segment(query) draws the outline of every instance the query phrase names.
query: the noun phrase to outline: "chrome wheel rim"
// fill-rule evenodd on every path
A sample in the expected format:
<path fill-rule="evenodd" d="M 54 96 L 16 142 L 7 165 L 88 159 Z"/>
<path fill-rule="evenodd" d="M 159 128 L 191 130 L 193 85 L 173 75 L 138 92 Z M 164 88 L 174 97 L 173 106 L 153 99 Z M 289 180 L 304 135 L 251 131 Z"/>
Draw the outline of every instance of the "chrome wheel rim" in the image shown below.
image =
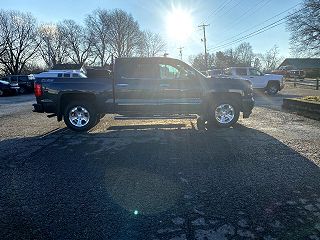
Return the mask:
<path fill-rule="evenodd" d="M 275 94 L 278 90 L 279 89 L 275 86 L 271 86 L 269 89 L 269 92 L 273 94 Z"/>
<path fill-rule="evenodd" d="M 77 106 L 73 108 L 69 111 L 69 120 L 72 125 L 76 127 L 82 127 L 86 126 L 89 122 L 90 118 L 90 114 L 89 114 L 88 110 L 81 106 Z"/>
<path fill-rule="evenodd" d="M 222 104 L 218 106 L 217 106 L 215 110 L 215 117 L 217 121 L 221 124 L 227 124 L 231 122 L 234 119 L 235 115 L 235 111 L 233 107 L 229 104 Z"/>

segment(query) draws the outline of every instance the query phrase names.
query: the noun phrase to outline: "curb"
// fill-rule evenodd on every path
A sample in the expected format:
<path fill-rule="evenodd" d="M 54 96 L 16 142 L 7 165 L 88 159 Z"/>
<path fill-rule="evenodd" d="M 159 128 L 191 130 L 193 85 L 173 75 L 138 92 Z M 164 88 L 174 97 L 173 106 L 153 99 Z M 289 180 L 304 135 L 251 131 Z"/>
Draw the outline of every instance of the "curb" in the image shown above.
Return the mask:
<path fill-rule="evenodd" d="M 308 101 L 296 98 L 284 98 L 283 101 L 282 108 L 296 112 L 300 115 L 301 115 L 312 118 L 318 120 L 320 120 L 320 103 Z"/>

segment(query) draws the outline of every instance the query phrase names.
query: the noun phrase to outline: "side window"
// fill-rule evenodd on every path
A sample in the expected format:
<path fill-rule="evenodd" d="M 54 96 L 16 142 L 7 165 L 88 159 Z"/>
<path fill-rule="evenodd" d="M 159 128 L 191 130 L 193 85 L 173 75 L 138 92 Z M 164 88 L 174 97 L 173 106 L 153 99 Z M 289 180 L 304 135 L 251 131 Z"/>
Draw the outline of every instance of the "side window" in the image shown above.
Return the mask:
<path fill-rule="evenodd" d="M 62 73 L 58 73 L 58 78 L 62 78 Z"/>
<path fill-rule="evenodd" d="M 236 75 L 242 76 L 246 76 L 247 74 L 247 69 L 245 68 L 238 68 L 234 69 L 236 70 Z"/>
<path fill-rule="evenodd" d="M 159 65 L 160 69 L 160 79 L 175 79 L 180 77 L 180 71 L 176 68 L 170 65 L 159 64 L 161 65 Z"/>
<path fill-rule="evenodd" d="M 79 74 L 75 73 L 73 73 L 72 76 L 74 78 L 79 78 Z"/>
<path fill-rule="evenodd" d="M 65 73 L 64 75 L 63 73 L 64 78 L 70 78 L 70 74 Z"/>
<path fill-rule="evenodd" d="M 121 66 L 118 71 L 120 75 L 121 78 L 128 79 L 159 79 L 159 65 L 150 63 L 142 63 L 134 64 L 130 63 L 132 64 L 121 64 Z"/>
<path fill-rule="evenodd" d="M 252 68 L 250 69 L 249 70 L 250 76 L 262 76 L 263 74 L 259 71 L 256 69 Z"/>

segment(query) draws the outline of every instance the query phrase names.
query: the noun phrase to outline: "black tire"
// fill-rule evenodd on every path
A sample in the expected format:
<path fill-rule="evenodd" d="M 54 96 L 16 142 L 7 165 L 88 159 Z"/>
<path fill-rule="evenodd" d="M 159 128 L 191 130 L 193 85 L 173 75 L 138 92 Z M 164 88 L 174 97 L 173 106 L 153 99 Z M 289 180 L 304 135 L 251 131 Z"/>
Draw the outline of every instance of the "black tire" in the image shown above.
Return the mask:
<path fill-rule="evenodd" d="M 272 83 L 269 83 L 266 90 L 268 95 L 276 95 L 278 93 L 279 89 L 279 84 L 275 82 L 270 82 Z"/>
<path fill-rule="evenodd" d="M 214 101 L 213 100 L 213 104 L 209 107 L 209 115 L 208 124 L 219 128 L 228 128 L 235 124 L 238 121 L 240 113 L 240 108 L 236 102 L 237 101 L 235 101 L 231 99 L 222 99 Z M 225 112 L 223 111 L 227 112 L 225 114 L 221 113 L 224 117 L 224 121 L 221 116 L 218 115 L 218 112 L 222 112 L 220 111 Z"/>
<path fill-rule="evenodd" d="M 98 116 L 94 108 L 90 103 L 79 101 L 75 101 L 70 103 L 66 106 L 64 113 L 64 121 L 68 128 L 70 128 L 70 129 L 78 132 L 82 132 L 87 131 L 94 127 L 98 122 Z M 74 119 L 72 122 L 72 115 L 74 115 Z"/>

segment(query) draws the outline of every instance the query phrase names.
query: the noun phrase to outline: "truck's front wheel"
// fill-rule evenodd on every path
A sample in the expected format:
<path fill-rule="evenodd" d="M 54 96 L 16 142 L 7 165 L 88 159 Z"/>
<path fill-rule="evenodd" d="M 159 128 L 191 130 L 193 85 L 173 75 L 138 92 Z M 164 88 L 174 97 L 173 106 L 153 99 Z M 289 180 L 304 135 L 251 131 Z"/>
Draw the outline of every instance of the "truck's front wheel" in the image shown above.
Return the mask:
<path fill-rule="evenodd" d="M 97 115 L 92 105 L 84 102 L 73 102 L 67 105 L 64 112 L 64 121 L 68 128 L 78 132 L 87 131 L 96 125 L 97 121 Z"/>
<path fill-rule="evenodd" d="M 210 109 L 211 113 L 211 118 L 208 122 L 218 127 L 225 128 L 227 128 L 231 126 L 238 121 L 239 116 L 240 112 L 238 105 L 232 101 L 225 100 L 221 100 L 214 103 Z"/>

